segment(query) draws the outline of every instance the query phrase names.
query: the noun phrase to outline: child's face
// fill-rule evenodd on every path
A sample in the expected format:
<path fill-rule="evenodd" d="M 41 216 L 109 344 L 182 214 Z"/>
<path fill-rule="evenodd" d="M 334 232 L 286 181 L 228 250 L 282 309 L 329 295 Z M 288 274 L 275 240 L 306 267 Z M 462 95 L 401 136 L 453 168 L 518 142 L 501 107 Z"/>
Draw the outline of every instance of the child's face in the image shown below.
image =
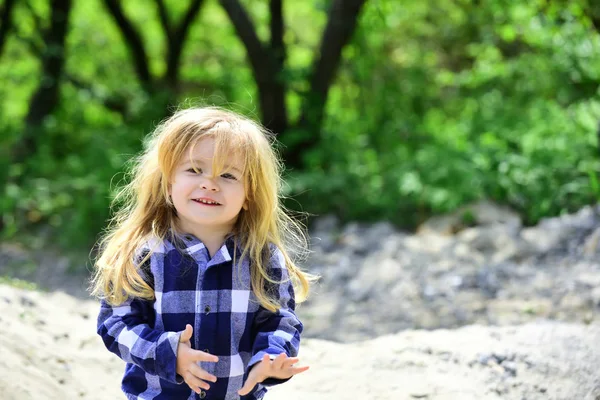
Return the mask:
<path fill-rule="evenodd" d="M 200 140 L 196 144 L 190 157 L 189 152 L 181 159 L 176 167 L 170 190 L 171 197 L 178 214 L 180 224 L 183 229 L 190 233 L 201 233 L 203 229 L 207 229 L 230 232 L 241 210 L 245 205 L 246 200 L 244 182 L 242 171 L 242 161 L 233 153 L 226 162 L 225 169 L 219 176 L 213 176 L 212 167 L 215 143 L 213 138 L 208 137 Z"/>

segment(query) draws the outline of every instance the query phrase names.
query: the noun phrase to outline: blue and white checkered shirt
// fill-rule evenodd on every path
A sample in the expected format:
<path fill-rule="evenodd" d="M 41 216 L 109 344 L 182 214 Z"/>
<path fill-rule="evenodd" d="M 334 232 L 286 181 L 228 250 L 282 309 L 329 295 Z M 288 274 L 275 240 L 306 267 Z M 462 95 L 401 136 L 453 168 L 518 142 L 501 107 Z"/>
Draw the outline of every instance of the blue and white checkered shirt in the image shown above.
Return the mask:
<path fill-rule="evenodd" d="M 285 352 L 290 358 L 297 355 L 303 326 L 295 314 L 294 292 L 290 281 L 271 286 L 272 293 L 282 306 L 275 314 L 263 308 L 251 290 L 250 265 L 247 259 L 232 261 L 234 241 L 231 237 L 211 259 L 205 246 L 195 236 L 187 235 L 180 239 L 179 245 L 175 246 L 176 240 L 150 241 L 140 251 L 141 256 L 151 248 L 155 251 L 141 269 L 143 275 L 155 289 L 155 301 L 130 299 L 118 306 L 110 306 L 103 300 L 98 318 L 97 330 L 108 349 L 127 362 L 121 388 L 129 399 L 220 399 L 261 399 L 269 386 L 286 381 L 271 378 L 256 386 L 250 394 L 240 397 L 237 393 L 245 381 L 249 367 L 260 361 L 266 352 L 272 357 Z M 199 366 L 217 377 L 217 381 L 210 384 L 211 388 L 196 395 L 176 372 L 176 356 L 180 333 L 187 323 L 193 326 L 192 348 L 218 356 L 219 362 L 202 362 Z M 270 259 L 269 272 L 276 281 L 286 280 L 288 275 L 281 251 L 274 250 Z M 237 249 L 237 258 L 242 253 Z"/>

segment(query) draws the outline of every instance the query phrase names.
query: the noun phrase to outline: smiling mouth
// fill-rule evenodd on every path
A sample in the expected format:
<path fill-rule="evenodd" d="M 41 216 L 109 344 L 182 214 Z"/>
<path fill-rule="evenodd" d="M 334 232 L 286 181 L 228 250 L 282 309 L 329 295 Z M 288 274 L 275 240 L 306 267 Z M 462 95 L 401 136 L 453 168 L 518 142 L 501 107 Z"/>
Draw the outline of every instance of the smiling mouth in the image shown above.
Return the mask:
<path fill-rule="evenodd" d="M 201 204 L 208 205 L 217 206 L 222 204 L 219 203 L 211 200 L 201 199 L 192 199 L 193 201 Z"/>

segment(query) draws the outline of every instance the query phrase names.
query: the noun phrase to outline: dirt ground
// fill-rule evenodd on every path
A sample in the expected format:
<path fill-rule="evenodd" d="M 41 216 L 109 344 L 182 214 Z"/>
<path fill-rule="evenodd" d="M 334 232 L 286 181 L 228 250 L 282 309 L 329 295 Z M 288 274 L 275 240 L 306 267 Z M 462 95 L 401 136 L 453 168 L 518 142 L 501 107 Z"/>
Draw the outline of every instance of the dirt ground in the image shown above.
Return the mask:
<path fill-rule="evenodd" d="M 569 399 L 600 400 L 600 376 L 597 372 L 597 361 L 600 357 L 600 324 L 585 325 L 538 321 L 513 327 L 468 326 L 454 330 L 406 331 L 361 342 L 343 344 L 309 338 L 304 340 L 300 355 L 302 363 L 310 365 L 310 370 L 275 388 L 267 395 L 267 399 L 305 400 L 362 398 L 377 399 L 480 399 Z M 51 399 L 124 399 L 120 391 L 120 377 L 125 364 L 106 350 L 95 332 L 96 302 L 77 299 L 60 292 L 42 293 L 0 285 L 0 398 L 4 400 Z"/>

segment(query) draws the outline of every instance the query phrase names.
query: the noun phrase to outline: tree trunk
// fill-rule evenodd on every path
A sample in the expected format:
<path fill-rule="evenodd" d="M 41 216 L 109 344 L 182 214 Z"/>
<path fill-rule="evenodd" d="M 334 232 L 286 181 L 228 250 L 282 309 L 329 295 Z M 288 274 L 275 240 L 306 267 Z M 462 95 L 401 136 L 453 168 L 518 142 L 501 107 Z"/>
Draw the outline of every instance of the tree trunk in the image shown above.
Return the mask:
<path fill-rule="evenodd" d="M 123 11 L 120 0 L 104 0 L 105 5 L 117 24 L 120 31 L 126 44 L 129 48 L 131 54 L 135 72 L 140 82 L 147 93 L 152 93 L 153 89 L 153 84 L 148 65 L 148 59 L 141 36 L 132 23 L 128 20 Z"/>
<path fill-rule="evenodd" d="M 310 79 L 310 90 L 304 101 L 300 118 L 297 124 L 297 129 L 303 133 L 303 138 L 285 154 L 288 165 L 297 167 L 302 165 L 301 155 L 311 148 L 318 145 L 321 127 L 323 121 L 328 92 L 340 63 L 343 49 L 349 42 L 355 30 L 361 9 L 366 0 L 334 0 L 328 13 L 328 21 L 320 45 L 319 56 L 315 58 Z"/>
<path fill-rule="evenodd" d="M 160 17 L 167 39 L 168 46 L 167 51 L 167 66 L 164 79 L 170 87 L 176 89 L 179 84 L 179 74 L 181 62 L 181 58 L 184 46 L 190 26 L 198 14 L 203 4 L 204 0 L 194 0 L 189 7 L 181 22 L 174 28 L 169 22 L 165 6 L 162 0 L 157 0 L 159 8 Z"/>
<path fill-rule="evenodd" d="M 60 82 L 65 61 L 65 44 L 68 28 L 68 20 L 72 5 L 71 0 L 51 0 L 51 22 L 49 30 L 44 37 L 45 47 L 41 60 L 42 68 L 40 83 L 31 99 L 28 112 L 25 119 L 25 130 L 20 140 L 16 145 L 13 152 L 13 161 L 22 162 L 28 155 L 33 154 L 37 151 L 37 142 L 36 137 L 39 129 L 45 119 L 55 110 L 59 102 Z"/>
<path fill-rule="evenodd" d="M 283 42 L 283 29 L 282 0 L 271 0 L 270 6 L 271 12 L 271 38 L 270 49 L 266 48 L 259 40 L 253 25 L 243 6 L 236 0 L 220 0 L 235 28 L 237 34 L 245 46 L 252 69 L 254 78 L 258 88 L 262 123 L 268 129 L 277 134 L 282 134 L 288 127 L 287 108 L 285 102 L 285 94 L 286 88 L 282 75 L 285 56 L 285 50 Z"/>
<path fill-rule="evenodd" d="M 283 38 L 285 30 L 285 26 L 283 18 L 283 4 L 282 0 L 271 0 L 270 5 L 270 31 L 271 35 L 270 48 L 270 52 L 275 73 L 272 77 L 271 82 L 260 92 L 265 92 L 265 99 L 260 101 L 264 111 L 263 114 L 263 121 L 268 129 L 277 134 L 281 134 L 287 130 L 288 126 L 288 116 L 285 96 L 286 92 L 286 83 L 284 79 L 283 74 L 286 57 L 286 50 Z"/>

